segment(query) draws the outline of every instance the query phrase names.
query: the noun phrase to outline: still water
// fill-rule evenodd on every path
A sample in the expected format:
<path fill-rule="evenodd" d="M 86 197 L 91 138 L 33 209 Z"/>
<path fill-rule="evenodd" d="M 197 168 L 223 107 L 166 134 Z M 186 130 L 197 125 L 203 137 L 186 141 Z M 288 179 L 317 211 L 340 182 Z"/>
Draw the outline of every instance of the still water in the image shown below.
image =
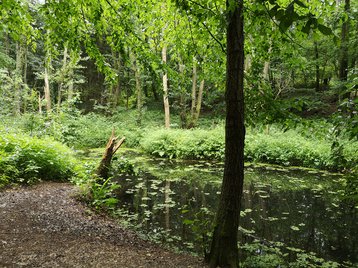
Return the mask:
<path fill-rule="evenodd" d="M 257 168 L 247 167 L 245 171 L 245 179 L 242 214 L 241 212 L 239 239 L 240 244 L 250 243 L 255 240 L 261 243 L 281 243 L 287 247 L 296 248 L 315 253 L 319 257 L 329 260 L 340 262 L 347 261 L 358 263 L 358 224 L 357 209 L 342 201 L 340 197 L 344 191 L 342 176 L 312 171 L 288 170 L 269 167 L 263 167 Z M 135 226 L 144 233 L 160 241 L 169 243 L 181 249 L 188 250 L 202 254 L 209 245 L 209 239 L 220 192 L 220 184 L 224 167 L 219 163 L 149 159 L 126 153 L 126 158 L 141 170 L 138 175 L 124 179 L 118 179 L 123 186 L 120 194 L 122 202 L 121 218 L 131 226 Z"/>

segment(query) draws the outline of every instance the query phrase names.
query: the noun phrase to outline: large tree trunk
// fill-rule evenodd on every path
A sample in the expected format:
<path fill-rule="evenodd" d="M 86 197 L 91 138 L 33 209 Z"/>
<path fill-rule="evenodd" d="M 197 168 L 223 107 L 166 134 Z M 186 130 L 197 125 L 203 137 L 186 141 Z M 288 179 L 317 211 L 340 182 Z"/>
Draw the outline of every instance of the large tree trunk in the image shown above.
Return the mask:
<path fill-rule="evenodd" d="M 163 76 L 163 100 L 164 104 L 165 120 L 165 126 L 166 128 L 170 128 L 170 112 L 168 94 L 168 81 L 167 72 L 165 69 Z M 163 46 L 162 51 L 162 60 L 164 65 L 166 65 L 167 59 L 167 48 L 164 44 Z"/>
<path fill-rule="evenodd" d="M 208 259 L 210 267 L 238 267 L 238 252 L 237 239 L 241 201 L 243 188 L 244 172 L 244 142 L 245 138 L 244 115 L 244 95 L 243 91 L 244 69 L 244 53 L 243 12 L 243 0 L 227 1 L 228 18 L 227 35 L 227 58 L 226 81 L 226 103 L 225 152 L 225 163 L 223 181 L 221 191 L 220 203 L 218 208 L 211 247 Z"/>

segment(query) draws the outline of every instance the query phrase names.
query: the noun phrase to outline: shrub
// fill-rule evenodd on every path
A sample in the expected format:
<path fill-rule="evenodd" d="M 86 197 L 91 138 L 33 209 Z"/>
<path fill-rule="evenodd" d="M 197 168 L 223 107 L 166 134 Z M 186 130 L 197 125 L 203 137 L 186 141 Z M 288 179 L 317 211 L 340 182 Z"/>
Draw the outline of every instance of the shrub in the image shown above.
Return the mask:
<path fill-rule="evenodd" d="M 140 142 L 140 146 L 145 151 L 155 156 L 162 157 L 192 159 L 223 159 L 224 155 L 224 145 L 223 132 L 218 128 L 211 130 L 203 130 L 199 129 L 191 130 L 180 130 L 176 129 L 170 130 L 164 129 L 148 130 L 146 131 L 147 135 L 142 138 Z"/>
<path fill-rule="evenodd" d="M 46 138 L 40 139 L 35 137 L 31 137 L 22 133 L 17 134 L 4 132 L 0 129 L 0 184 L 3 185 L 10 183 L 31 183 L 40 180 L 50 180 L 61 181 L 66 180 L 75 175 L 77 169 L 76 162 L 72 155 L 72 152 L 66 147 L 50 138 Z"/>
<path fill-rule="evenodd" d="M 245 160 L 250 161 L 268 163 L 289 166 L 300 166 L 331 170 L 342 170 L 346 168 L 352 168 L 357 161 L 358 143 L 354 142 L 346 143 L 341 153 L 345 161 L 335 161 L 336 157 L 331 149 L 331 142 L 323 139 L 308 138 L 299 134 L 294 130 L 284 132 L 277 130 L 273 130 L 270 134 L 258 133 L 252 131 L 246 135 L 245 152 Z M 224 160 L 224 130 L 218 127 L 213 129 L 207 130 L 196 129 L 192 130 L 160 129 L 148 129 L 145 136 L 140 140 L 140 145 L 143 150 L 157 157 L 162 157 L 192 159 Z"/>

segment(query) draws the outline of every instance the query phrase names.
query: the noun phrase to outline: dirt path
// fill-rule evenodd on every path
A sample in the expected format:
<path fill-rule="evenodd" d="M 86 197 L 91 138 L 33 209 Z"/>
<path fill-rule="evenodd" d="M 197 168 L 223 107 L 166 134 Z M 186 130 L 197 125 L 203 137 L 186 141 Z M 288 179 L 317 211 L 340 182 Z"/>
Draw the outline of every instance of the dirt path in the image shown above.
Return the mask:
<path fill-rule="evenodd" d="M 0 267 L 99 267 L 103 268 L 108 267 L 204 267 L 199 259 L 189 256 L 169 252 L 139 238 L 133 233 L 118 226 L 112 221 L 90 213 L 86 207 L 78 202 L 73 198 L 74 190 L 73 185 L 60 183 L 44 183 L 37 186 L 0 191 Z"/>

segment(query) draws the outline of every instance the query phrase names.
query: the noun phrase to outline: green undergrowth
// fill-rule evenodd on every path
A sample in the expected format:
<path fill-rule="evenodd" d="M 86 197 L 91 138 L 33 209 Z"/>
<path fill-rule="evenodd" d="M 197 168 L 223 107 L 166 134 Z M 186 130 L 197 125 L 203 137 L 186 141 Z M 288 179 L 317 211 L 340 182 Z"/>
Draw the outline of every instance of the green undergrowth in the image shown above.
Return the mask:
<path fill-rule="evenodd" d="M 76 165 L 76 161 L 71 150 L 53 139 L 44 137 L 40 139 L 20 132 L 15 133 L 10 131 L 10 132 L 0 128 L 0 187 L 14 183 L 19 183 L 30 184 L 41 180 L 64 181 L 74 176 L 80 172 L 80 168 Z"/>
<path fill-rule="evenodd" d="M 341 170 L 353 168 L 356 163 L 358 158 L 358 143 L 349 141 L 342 142 L 344 148 L 339 153 L 331 151 L 331 142 L 326 139 L 318 139 L 314 137 L 309 138 L 299 134 L 294 130 L 285 131 L 275 130 L 267 134 L 254 131 L 250 131 L 246 134 L 245 153 L 245 160 L 252 162 L 259 162 L 289 166 L 298 166 L 330 170 Z M 223 129 L 218 127 L 210 130 L 197 129 L 193 130 L 182 130 L 174 129 L 170 130 L 160 129 L 155 129 L 148 131 L 146 136 L 141 139 L 140 144 L 141 148 L 146 152 L 157 157 L 161 157 L 191 159 L 209 159 L 224 160 L 224 133 Z"/>
<path fill-rule="evenodd" d="M 250 243 L 244 243 L 239 246 L 241 255 L 245 255 L 239 267 L 249 268 L 253 267 L 258 268 L 274 268 L 278 267 L 285 268 L 300 268 L 307 267 L 316 268 L 320 267 L 331 268 L 341 268 L 358 267 L 350 262 L 338 263 L 333 261 L 329 261 L 319 257 L 314 252 L 307 252 L 301 249 L 287 246 L 280 242 L 262 241 L 256 239 Z"/>
<path fill-rule="evenodd" d="M 161 111 L 151 110 L 144 110 L 141 122 L 138 122 L 138 113 L 134 110 L 122 110 L 108 117 L 94 113 L 83 115 L 78 111 L 56 113 L 46 116 L 31 114 L 26 114 L 19 118 L 0 118 L 4 125 L 10 126 L 14 129 L 19 129 L 33 136 L 42 137 L 50 136 L 72 148 L 77 149 L 103 148 L 107 142 L 112 130 L 116 129 L 116 136 L 126 136 L 125 147 L 142 149 L 147 153 L 156 157 L 187 159 L 224 160 L 224 129 L 222 120 L 213 118 L 210 126 L 208 117 L 200 120 L 199 128 L 188 130 L 180 129 L 178 116 L 173 115 L 171 130 L 163 129 L 163 115 Z M 358 157 L 358 141 L 353 142 L 343 137 L 334 137 L 333 125 L 324 120 L 319 119 L 315 120 L 303 120 L 282 125 L 260 126 L 252 127 L 247 129 L 245 149 L 245 160 L 251 162 L 257 162 L 290 166 L 297 166 L 336 171 L 350 170 L 356 164 Z M 336 145 L 332 149 L 332 144 Z"/>

